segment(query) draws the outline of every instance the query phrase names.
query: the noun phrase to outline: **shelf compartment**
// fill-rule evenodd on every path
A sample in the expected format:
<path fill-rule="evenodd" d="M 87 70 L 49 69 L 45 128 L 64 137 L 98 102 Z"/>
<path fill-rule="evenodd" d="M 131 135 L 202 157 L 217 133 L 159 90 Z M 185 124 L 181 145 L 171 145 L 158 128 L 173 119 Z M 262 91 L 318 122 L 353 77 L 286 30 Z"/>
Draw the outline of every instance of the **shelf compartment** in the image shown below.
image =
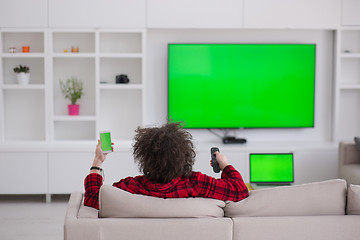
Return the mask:
<path fill-rule="evenodd" d="M 141 53 L 101 53 L 100 56 L 102 58 L 142 58 L 143 56 L 143 54 Z"/>
<path fill-rule="evenodd" d="M 110 130 L 112 134 L 112 138 L 115 140 L 131 140 L 134 136 L 134 131 L 137 127 L 142 125 L 142 91 L 134 89 L 125 91 L 111 90 L 106 90 L 104 89 L 100 91 L 100 103 L 99 126 L 100 130 L 105 129 Z"/>
<path fill-rule="evenodd" d="M 16 47 L 16 52 L 18 53 L 22 53 L 22 46 L 30 46 L 30 53 L 44 53 L 44 33 L 42 32 L 3 32 L 2 35 L 2 39 L 3 43 L 2 50 L 3 53 L 9 53 L 9 48 L 12 47 Z"/>
<path fill-rule="evenodd" d="M 129 79 L 131 84 L 138 84 L 142 83 L 142 58 L 128 58 L 130 59 L 122 58 L 100 58 L 100 82 L 114 83 L 115 85 L 116 79 L 116 75 L 125 74 L 127 75 Z"/>
<path fill-rule="evenodd" d="M 356 30 L 342 30 L 342 35 L 341 52 L 344 53 L 345 51 L 349 51 L 351 53 L 360 53 L 360 31 Z"/>
<path fill-rule="evenodd" d="M 342 53 L 341 56 L 341 58 L 360 58 L 360 53 Z"/>
<path fill-rule="evenodd" d="M 142 33 L 140 32 L 100 32 L 100 53 L 141 53 L 142 51 Z"/>
<path fill-rule="evenodd" d="M 65 115 L 63 116 L 54 116 L 54 120 L 57 121 L 95 121 L 96 119 L 96 117 L 94 116 L 73 116 Z"/>
<path fill-rule="evenodd" d="M 360 58 L 355 58 L 353 59 L 347 58 L 341 60 L 340 75 L 341 73 L 341 85 L 348 84 L 352 84 L 350 85 L 356 84 L 360 84 Z"/>
<path fill-rule="evenodd" d="M 3 58 L 3 71 L 4 83 L 7 84 L 16 84 L 17 80 L 16 75 L 13 70 L 16 67 L 20 65 L 25 65 L 29 67 L 30 69 L 30 85 L 35 84 L 44 84 L 45 82 L 45 74 L 44 59 L 42 58 Z"/>
<path fill-rule="evenodd" d="M 95 53 L 95 33 L 93 32 L 53 32 L 53 53 L 64 53 L 65 48 L 70 54 L 71 52 L 71 48 L 74 46 L 79 47 L 79 53 Z"/>
<path fill-rule="evenodd" d="M 45 140 L 45 94 L 43 90 L 17 90 L 19 89 L 13 90 L 4 90 L 4 104 L 5 134 L 5 140 L 13 140 L 30 141 Z"/>
<path fill-rule="evenodd" d="M 5 84 L 4 86 L 3 84 L 3 89 L 21 90 L 45 90 L 45 85 L 41 84 L 30 84 L 26 85 L 12 84 Z"/>
<path fill-rule="evenodd" d="M 354 106 L 360 102 L 360 92 L 356 90 L 352 91 L 340 92 L 339 117 L 339 124 L 337 128 L 338 134 L 339 139 L 348 140 L 352 140 L 356 136 L 360 136 L 360 108 L 353 108 L 348 106 Z"/>
<path fill-rule="evenodd" d="M 94 116 L 95 114 L 95 108 L 96 102 L 95 95 L 95 59 L 87 58 L 55 58 L 53 62 L 53 77 L 54 99 L 54 115 L 59 116 L 63 116 L 68 114 L 67 106 L 71 102 L 67 99 L 65 99 L 61 92 L 59 81 L 61 79 L 64 81 L 69 78 L 74 76 L 82 80 L 83 84 L 84 92 L 83 96 L 79 99 L 77 103 L 80 104 L 80 116 L 87 115 Z"/>
<path fill-rule="evenodd" d="M 52 55 L 52 57 L 59 58 L 95 58 L 95 54 L 93 53 L 73 53 L 69 52 L 71 53 L 56 53 Z"/>
<path fill-rule="evenodd" d="M 95 121 L 65 121 L 59 120 L 61 121 L 54 121 L 54 140 L 65 140 L 70 141 L 74 140 L 79 141 L 94 140 L 96 139 L 95 132 Z"/>
<path fill-rule="evenodd" d="M 1 56 L 5 58 L 44 58 L 45 56 L 45 54 L 43 53 L 3 53 Z"/>
<path fill-rule="evenodd" d="M 360 84 L 343 84 L 341 85 L 340 86 L 340 90 L 360 90 Z"/>
<path fill-rule="evenodd" d="M 132 83 L 126 84 L 116 84 L 110 83 L 112 84 L 100 84 L 100 89 L 115 90 L 123 90 L 136 89 L 141 90 L 143 88 L 142 84 L 130 84 Z"/>

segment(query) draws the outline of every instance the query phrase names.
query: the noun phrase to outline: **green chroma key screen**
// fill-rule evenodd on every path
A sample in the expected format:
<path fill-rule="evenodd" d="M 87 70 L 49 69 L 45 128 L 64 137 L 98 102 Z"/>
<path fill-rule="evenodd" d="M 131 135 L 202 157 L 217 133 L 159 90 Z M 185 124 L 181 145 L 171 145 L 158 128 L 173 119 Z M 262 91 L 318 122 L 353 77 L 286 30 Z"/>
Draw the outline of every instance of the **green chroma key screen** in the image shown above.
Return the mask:
<path fill-rule="evenodd" d="M 316 44 L 168 44 L 168 115 L 170 120 L 184 122 L 186 128 L 286 128 L 314 127 L 315 60 Z"/>
<path fill-rule="evenodd" d="M 250 160 L 249 164 L 250 170 L 250 183 L 290 183 L 294 182 L 293 153 L 289 153 L 287 154 L 250 154 Z"/>

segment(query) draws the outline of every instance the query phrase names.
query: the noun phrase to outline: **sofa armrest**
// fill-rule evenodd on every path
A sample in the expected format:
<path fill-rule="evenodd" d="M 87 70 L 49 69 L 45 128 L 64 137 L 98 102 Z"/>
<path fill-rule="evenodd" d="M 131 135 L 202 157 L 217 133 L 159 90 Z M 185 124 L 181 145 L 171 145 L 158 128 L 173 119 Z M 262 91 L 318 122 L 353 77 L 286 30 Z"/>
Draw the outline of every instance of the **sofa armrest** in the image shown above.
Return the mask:
<path fill-rule="evenodd" d="M 65 222 L 68 220 L 73 220 L 77 219 L 78 214 L 80 207 L 82 203 L 83 195 L 81 192 L 75 192 L 70 195 L 70 196 L 65 217 Z"/>
<path fill-rule="evenodd" d="M 343 166 L 343 165 L 360 163 L 360 152 L 357 150 L 356 145 L 352 143 L 348 143 L 340 142 L 339 147 L 339 167 Z"/>
<path fill-rule="evenodd" d="M 100 240 L 100 235 L 98 218 L 84 217 L 86 218 L 79 218 L 79 212 L 83 204 L 83 194 L 80 192 L 75 192 L 71 194 L 71 195 L 69 200 L 65 217 L 64 228 L 64 240 L 77 240 L 81 239 L 92 240 Z"/>

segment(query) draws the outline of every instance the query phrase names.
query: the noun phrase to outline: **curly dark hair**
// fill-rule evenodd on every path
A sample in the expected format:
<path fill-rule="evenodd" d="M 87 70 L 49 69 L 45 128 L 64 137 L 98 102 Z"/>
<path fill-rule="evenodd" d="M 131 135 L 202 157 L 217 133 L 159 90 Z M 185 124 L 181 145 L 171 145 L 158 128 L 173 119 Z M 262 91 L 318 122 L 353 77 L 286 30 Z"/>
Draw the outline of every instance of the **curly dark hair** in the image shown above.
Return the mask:
<path fill-rule="evenodd" d="M 140 170 L 146 178 L 155 183 L 166 183 L 180 176 L 189 177 L 192 173 L 192 167 L 195 161 L 196 154 L 193 148 L 192 135 L 181 127 L 181 123 L 169 123 L 160 127 L 148 128 L 137 128 L 133 146 L 133 156 L 138 165 Z"/>

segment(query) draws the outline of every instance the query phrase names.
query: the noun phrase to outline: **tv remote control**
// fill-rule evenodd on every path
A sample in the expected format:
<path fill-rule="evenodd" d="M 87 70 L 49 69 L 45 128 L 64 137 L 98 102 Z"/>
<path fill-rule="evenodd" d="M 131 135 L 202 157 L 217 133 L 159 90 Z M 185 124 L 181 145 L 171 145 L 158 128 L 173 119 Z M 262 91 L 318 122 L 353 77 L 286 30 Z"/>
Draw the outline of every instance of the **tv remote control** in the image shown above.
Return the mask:
<path fill-rule="evenodd" d="M 219 173 L 220 172 L 220 168 L 218 162 L 217 163 L 215 152 L 218 152 L 216 151 L 221 152 L 218 150 L 220 149 L 216 147 L 212 147 L 211 150 L 211 158 L 213 170 L 215 173 Z"/>

